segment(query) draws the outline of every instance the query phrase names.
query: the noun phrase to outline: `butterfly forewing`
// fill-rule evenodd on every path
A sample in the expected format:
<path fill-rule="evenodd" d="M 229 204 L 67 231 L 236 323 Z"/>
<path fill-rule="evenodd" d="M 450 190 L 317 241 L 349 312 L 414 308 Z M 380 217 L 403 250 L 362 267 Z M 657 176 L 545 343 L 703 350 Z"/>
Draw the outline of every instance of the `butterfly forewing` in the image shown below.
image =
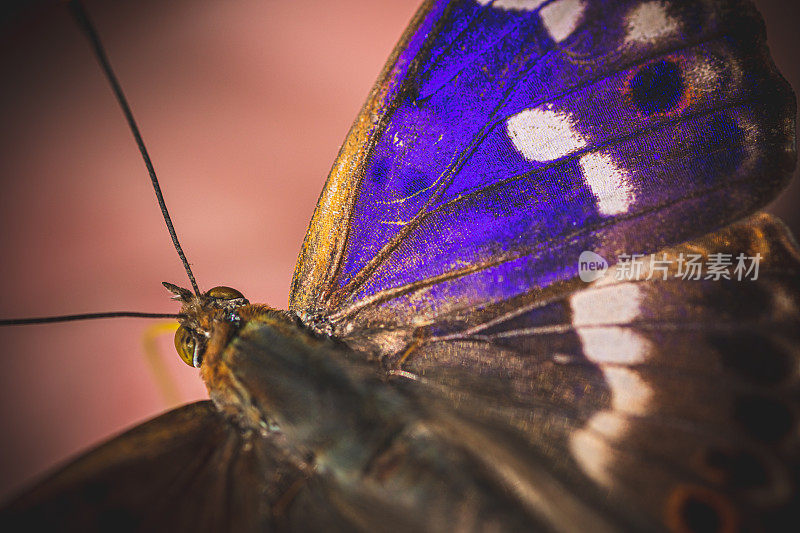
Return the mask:
<path fill-rule="evenodd" d="M 439 284 L 425 297 L 418 314 L 436 314 L 444 307 L 469 307 L 515 296 L 524 291 L 574 277 L 580 251 L 647 253 L 724 225 L 762 206 L 785 182 L 793 166 L 794 97 L 767 55 L 760 19 L 748 2 L 600 2 L 569 0 L 489 3 L 468 1 L 426 4 L 381 78 L 336 164 L 316 210 L 296 272 L 289 306 L 300 313 L 329 315 L 341 330 L 366 319 L 392 320 L 377 308 L 420 287 Z M 331 240 L 331 228 L 341 229 Z"/>

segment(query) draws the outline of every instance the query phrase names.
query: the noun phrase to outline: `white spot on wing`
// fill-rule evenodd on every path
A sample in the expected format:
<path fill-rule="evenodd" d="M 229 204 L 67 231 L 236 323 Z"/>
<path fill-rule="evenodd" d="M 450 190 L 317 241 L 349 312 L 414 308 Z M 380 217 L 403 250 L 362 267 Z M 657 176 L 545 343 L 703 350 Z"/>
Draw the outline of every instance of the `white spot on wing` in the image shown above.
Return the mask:
<path fill-rule="evenodd" d="M 512 10 L 531 11 L 536 9 L 546 2 L 548 0 L 496 0 L 492 5 L 493 8 L 508 10 Z M 492 0 L 477 0 L 480 5 L 488 5 Z"/>
<path fill-rule="evenodd" d="M 577 292 L 570 299 L 572 314 L 572 321 L 580 338 L 584 354 L 591 361 L 602 364 L 635 364 L 643 361 L 652 348 L 650 341 L 629 327 L 617 327 L 618 324 L 629 324 L 640 316 L 640 306 L 643 295 L 638 285 L 631 283 L 625 283 Z"/>
<path fill-rule="evenodd" d="M 676 32 L 679 28 L 679 24 L 677 20 L 668 15 L 666 5 L 660 1 L 651 1 L 638 6 L 631 10 L 627 18 L 627 34 L 626 41 L 643 43 L 652 42 L 658 39 Z"/>
<path fill-rule="evenodd" d="M 617 367 L 604 369 L 604 375 L 612 393 L 612 409 L 598 412 L 587 422 L 585 426 L 571 435 L 569 445 L 571 453 L 587 475 L 604 485 L 609 486 L 613 484 L 611 469 L 613 465 L 614 446 L 624 440 L 629 428 L 629 423 L 621 413 L 636 415 L 646 414 L 653 390 L 631 370 Z"/>
<path fill-rule="evenodd" d="M 554 41 L 558 42 L 562 41 L 572 34 L 579 23 L 585 7 L 582 0 L 557 0 L 541 9 L 540 16 L 546 28 Z"/>
<path fill-rule="evenodd" d="M 544 108 L 533 108 L 524 110 L 508 119 L 506 125 L 508 134 L 516 149 L 529 161 L 535 161 L 544 162 L 558 159 L 586 146 L 586 142 L 582 135 L 574 129 L 572 117 L 567 113 L 555 111 Z"/>
<path fill-rule="evenodd" d="M 622 367 L 604 367 L 602 371 L 605 379 L 611 389 L 613 410 L 638 415 L 647 413 L 650 400 L 652 396 L 652 389 L 639 376 L 635 371 Z"/>
<path fill-rule="evenodd" d="M 709 58 L 697 58 L 687 70 L 686 75 L 690 82 L 690 86 L 696 91 L 704 93 L 710 93 L 717 90 L 720 86 L 721 80 L 721 67 L 716 64 Z"/>
<path fill-rule="evenodd" d="M 633 283 L 623 283 L 601 288 L 584 290 L 574 293 L 570 299 L 573 321 L 574 326 L 622 324 L 629 323 L 640 315 L 640 306 L 643 296 L 641 288 Z"/>
<path fill-rule="evenodd" d="M 578 331 L 583 343 L 584 353 L 589 360 L 601 364 L 634 364 L 643 362 L 646 356 L 651 351 L 651 345 L 649 341 L 630 328 L 618 327 L 598 327 L 596 328 L 584 328 Z"/>
<path fill-rule="evenodd" d="M 618 167 L 610 156 L 601 152 L 584 154 L 580 159 L 580 164 L 587 184 L 597 200 L 597 207 L 602 215 L 613 215 L 626 212 L 635 199 L 633 187 L 626 172 Z"/>
<path fill-rule="evenodd" d="M 570 437 L 569 447 L 573 456 L 586 473 L 595 480 L 605 485 L 610 485 L 612 482 L 610 470 L 613 449 L 609 444 L 624 437 L 628 427 L 627 421 L 623 418 L 608 411 L 603 411 L 592 417 L 583 428 Z"/>
<path fill-rule="evenodd" d="M 611 413 L 606 411 L 598 414 L 591 419 L 587 425 L 592 430 L 595 432 L 611 438 L 618 437 L 627 431 L 628 427 L 628 423 L 625 418 L 617 414 Z"/>

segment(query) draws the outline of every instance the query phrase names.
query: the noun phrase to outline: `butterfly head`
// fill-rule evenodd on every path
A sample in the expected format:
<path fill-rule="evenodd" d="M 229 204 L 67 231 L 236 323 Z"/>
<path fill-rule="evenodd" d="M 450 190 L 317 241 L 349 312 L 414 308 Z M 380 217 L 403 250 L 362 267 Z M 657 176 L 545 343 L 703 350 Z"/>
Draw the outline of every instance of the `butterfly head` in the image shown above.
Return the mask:
<path fill-rule="evenodd" d="M 175 334 L 175 346 L 179 356 L 186 364 L 199 368 L 206 348 L 208 338 L 216 325 L 222 323 L 235 323 L 239 320 L 236 310 L 249 303 L 242 293 L 235 289 L 224 286 L 215 287 L 204 293 L 197 295 L 188 290 L 164 281 L 163 285 L 174 295 L 173 299 L 178 300 L 182 302 L 180 325 Z"/>

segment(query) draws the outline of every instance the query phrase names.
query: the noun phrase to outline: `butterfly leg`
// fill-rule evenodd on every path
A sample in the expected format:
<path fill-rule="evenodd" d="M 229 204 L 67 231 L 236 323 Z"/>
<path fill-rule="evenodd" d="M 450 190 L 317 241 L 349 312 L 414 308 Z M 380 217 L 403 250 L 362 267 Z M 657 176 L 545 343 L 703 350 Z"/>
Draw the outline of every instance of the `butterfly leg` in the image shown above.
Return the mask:
<path fill-rule="evenodd" d="M 413 331 L 412 340 L 401 354 L 394 366 L 396 367 L 391 370 L 401 372 L 403 371 L 402 367 L 408 358 L 420 348 L 430 337 L 430 332 L 428 328 L 420 327 Z"/>

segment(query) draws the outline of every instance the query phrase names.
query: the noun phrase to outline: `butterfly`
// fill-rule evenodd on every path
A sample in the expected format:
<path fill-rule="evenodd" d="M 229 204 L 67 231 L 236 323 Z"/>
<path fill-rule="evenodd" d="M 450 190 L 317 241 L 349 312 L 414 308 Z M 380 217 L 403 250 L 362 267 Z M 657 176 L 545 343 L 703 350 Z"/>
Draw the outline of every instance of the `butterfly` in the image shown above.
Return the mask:
<path fill-rule="evenodd" d="M 170 286 L 187 306 L 179 350 L 200 368 L 215 404 L 193 404 L 158 418 L 92 452 L 16 503 L 18 512 L 43 508 L 90 520 L 99 508 L 111 522 L 191 526 L 398 529 L 498 528 L 727 530 L 787 520 L 797 496 L 794 377 L 798 328 L 797 247 L 780 222 L 754 212 L 780 189 L 794 166 L 794 98 L 766 55 L 756 13 L 746 2 L 497 2 L 431 2 L 423 5 L 352 128 L 323 191 L 295 271 L 289 313 L 244 304 L 239 294 L 222 288 L 200 297 Z M 588 285 L 576 277 L 581 249 L 605 255 L 658 252 L 662 258 L 747 252 L 764 256 L 760 281 L 617 280 L 612 276 Z"/>

